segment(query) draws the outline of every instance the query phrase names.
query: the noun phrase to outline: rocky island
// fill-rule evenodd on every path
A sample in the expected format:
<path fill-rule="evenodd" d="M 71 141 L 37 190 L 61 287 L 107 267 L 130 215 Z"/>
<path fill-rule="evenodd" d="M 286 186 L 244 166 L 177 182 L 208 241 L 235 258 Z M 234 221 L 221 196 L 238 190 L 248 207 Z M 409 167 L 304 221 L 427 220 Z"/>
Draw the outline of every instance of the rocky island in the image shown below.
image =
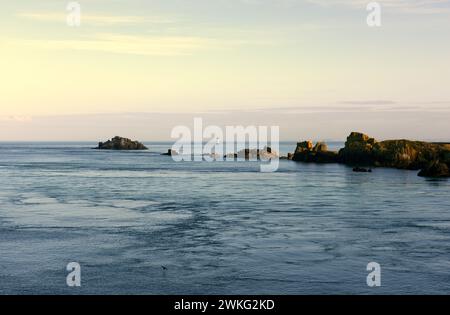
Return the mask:
<path fill-rule="evenodd" d="M 127 138 L 117 136 L 113 138 L 112 139 L 105 142 L 99 142 L 98 147 L 94 148 L 96 149 L 105 150 L 147 150 L 148 148 L 140 142 L 131 140 Z"/>
<path fill-rule="evenodd" d="M 325 143 L 319 142 L 315 145 L 310 141 L 299 142 L 291 160 L 303 162 L 326 163 L 340 163 L 359 167 L 363 166 L 386 167 L 414 170 L 421 170 L 418 175 L 426 177 L 450 177 L 450 144 L 446 143 L 435 143 L 419 141 L 403 140 L 392 140 L 378 141 L 362 133 L 353 132 L 346 138 L 345 147 L 338 151 L 329 151 Z"/>

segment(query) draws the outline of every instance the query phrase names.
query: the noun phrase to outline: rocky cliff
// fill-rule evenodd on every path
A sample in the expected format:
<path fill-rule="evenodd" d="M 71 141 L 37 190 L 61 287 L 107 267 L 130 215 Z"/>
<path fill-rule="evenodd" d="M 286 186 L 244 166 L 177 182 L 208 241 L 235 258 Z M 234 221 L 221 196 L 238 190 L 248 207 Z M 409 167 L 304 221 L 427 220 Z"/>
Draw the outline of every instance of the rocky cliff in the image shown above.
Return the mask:
<path fill-rule="evenodd" d="M 364 134 L 356 132 L 352 132 L 348 137 L 344 147 L 338 152 L 328 151 L 327 146 L 320 142 L 313 146 L 312 142 L 308 141 L 298 143 L 293 158 L 294 161 L 325 163 L 342 163 L 354 166 L 377 166 L 416 170 L 422 170 L 418 176 L 441 177 L 449 177 L 450 159 L 450 144 L 405 140 L 388 140 L 380 142 Z"/>
<path fill-rule="evenodd" d="M 340 161 L 346 164 L 357 165 L 365 165 L 389 167 L 404 169 L 418 170 L 428 167 L 435 162 L 450 163 L 450 144 L 440 144 L 427 142 L 406 140 L 388 140 L 379 142 L 362 133 L 352 132 L 348 137 L 344 148 L 339 151 L 339 155 Z"/>

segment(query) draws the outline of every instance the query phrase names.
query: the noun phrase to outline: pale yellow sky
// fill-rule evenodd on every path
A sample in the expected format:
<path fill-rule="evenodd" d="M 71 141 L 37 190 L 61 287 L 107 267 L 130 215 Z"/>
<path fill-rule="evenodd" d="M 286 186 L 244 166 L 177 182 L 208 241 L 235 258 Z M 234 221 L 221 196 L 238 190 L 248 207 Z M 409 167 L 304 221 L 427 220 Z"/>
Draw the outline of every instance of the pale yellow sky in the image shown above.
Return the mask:
<path fill-rule="evenodd" d="M 81 27 L 69 27 L 66 23 L 66 2 L 53 0 L 34 1 L 27 0 L 2 4 L 0 24 L 0 70 L 0 121 L 28 121 L 28 117 L 82 114 L 138 112 L 190 113 L 223 110 L 247 110 L 314 107 L 340 111 L 343 101 L 359 110 L 366 102 L 389 101 L 396 110 L 406 110 L 419 103 L 422 111 L 441 111 L 447 116 L 450 111 L 450 42 L 450 1 L 382 1 L 382 27 L 371 28 L 366 25 L 366 1 L 272 0 L 245 1 L 241 0 L 219 0 L 111 1 L 101 0 L 77 1 L 81 6 Z"/>

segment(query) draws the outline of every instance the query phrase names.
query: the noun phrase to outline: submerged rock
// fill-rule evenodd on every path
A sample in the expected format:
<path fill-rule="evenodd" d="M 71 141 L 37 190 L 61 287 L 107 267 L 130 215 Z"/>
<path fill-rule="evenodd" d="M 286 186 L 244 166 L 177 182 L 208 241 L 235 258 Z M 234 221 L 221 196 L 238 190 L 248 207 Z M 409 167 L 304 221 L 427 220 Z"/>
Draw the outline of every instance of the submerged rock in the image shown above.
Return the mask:
<path fill-rule="evenodd" d="M 124 138 L 117 136 L 113 138 L 112 139 L 105 142 L 99 142 L 98 147 L 94 149 L 109 150 L 147 150 L 148 148 L 144 145 L 141 143 L 137 141 L 133 141 L 127 138 Z"/>
<path fill-rule="evenodd" d="M 367 172 L 371 173 L 373 171 L 369 168 L 368 170 L 367 168 L 355 167 L 354 169 L 353 167 L 353 172 L 360 172 L 367 173 Z"/>

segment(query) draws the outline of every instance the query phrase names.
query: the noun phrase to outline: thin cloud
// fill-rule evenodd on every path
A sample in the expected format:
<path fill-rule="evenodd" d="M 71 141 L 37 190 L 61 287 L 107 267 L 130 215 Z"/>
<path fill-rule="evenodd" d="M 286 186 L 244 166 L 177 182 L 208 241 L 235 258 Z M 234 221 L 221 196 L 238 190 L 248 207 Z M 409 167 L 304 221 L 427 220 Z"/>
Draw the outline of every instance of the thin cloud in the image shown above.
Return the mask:
<path fill-rule="evenodd" d="M 69 50 L 92 51 L 110 53 L 136 55 L 159 56 L 172 56 L 189 55 L 201 49 L 209 49 L 223 45 L 223 43 L 213 39 L 197 37 L 169 36 L 136 36 L 120 34 L 99 34 L 95 35 L 76 40 L 36 39 L 11 39 L 7 41 L 9 45 L 19 46 L 25 49 L 64 50 Z M 238 43 L 229 43 L 233 45 Z"/>
<path fill-rule="evenodd" d="M 30 122 L 33 120 L 32 116 L 24 115 L 11 115 L 9 116 L 0 116 L 0 121 L 13 122 L 18 122 L 22 123 L 26 122 Z"/>
<path fill-rule="evenodd" d="M 175 20 L 163 17 L 155 16 L 148 17 L 140 16 L 124 16 L 102 15 L 95 15 L 81 14 L 81 20 L 82 24 L 98 25 L 103 25 L 107 26 L 119 24 L 135 24 L 142 23 L 161 24 L 174 23 Z M 65 23 L 66 19 L 66 14 L 58 12 L 23 12 L 17 14 L 18 17 L 37 21 L 48 22 L 52 22 Z"/>
<path fill-rule="evenodd" d="M 355 101 L 346 101 L 338 102 L 338 104 L 353 105 L 393 105 L 397 103 L 395 101 L 387 100 L 357 100 Z"/>
<path fill-rule="evenodd" d="M 348 102 L 340 102 L 333 105 L 304 105 L 280 107 L 270 107 L 246 110 L 246 112 L 265 113 L 290 114 L 315 113 L 331 113 L 346 112 L 350 113 L 367 112 L 365 113 L 374 112 L 450 112 L 450 107 L 446 106 L 434 106 L 424 105 L 420 106 L 415 104 L 410 106 L 408 103 L 400 103 L 392 101 L 350 101 Z"/>
<path fill-rule="evenodd" d="M 376 2 L 379 2 L 383 8 L 403 13 L 418 14 L 431 14 L 450 13 L 450 0 L 380 0 Z M 370 1 L 366 0 L 307 0 L 307 2 L 325 7 L 338 6 L 345 6 L 357 9 L 365 8 Z"/>

